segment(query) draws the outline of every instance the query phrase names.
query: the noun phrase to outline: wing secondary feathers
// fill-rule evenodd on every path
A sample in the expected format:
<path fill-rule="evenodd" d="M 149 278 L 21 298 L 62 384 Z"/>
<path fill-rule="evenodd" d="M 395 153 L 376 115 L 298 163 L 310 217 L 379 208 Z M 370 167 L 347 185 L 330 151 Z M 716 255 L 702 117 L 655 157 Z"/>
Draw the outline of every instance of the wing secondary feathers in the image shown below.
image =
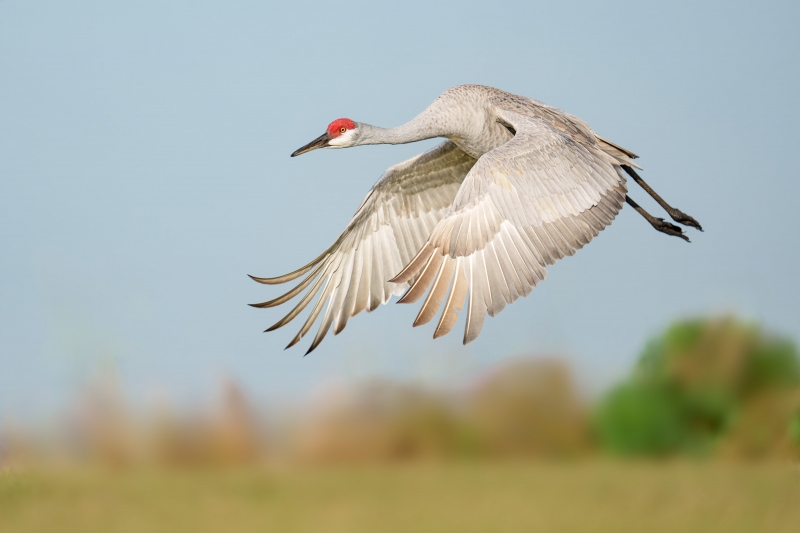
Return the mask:
<path fill-rule="evenodd" d="M 415 302 L 431 288 L 414 325 L 430 321 L 444 300 L 444 309 L 433 336 L 445 335 L 453 326 L 468 294 L 464 344 L 473 341 L 480 332 L 486 314 L 493 316 L 520 297 L 525 296 L 546 276 L 546 267 L 564 256 L 571 255 L 586 244 L 613 220 L 625 201 L 626 181 L 618 163 L 634 155 L 614 146 L 616 154 L 609 154 L 604 147 L 576 141 L 575 137 L 544 121 L 501 107 L 495 111 L 501 121 L 510 125 L 516 133 L 513 139 L 480 157 L 463 182 L 448 213 L 436 226 L 420 251 L 394 279 L 411 285 L 400 302 Z"/>

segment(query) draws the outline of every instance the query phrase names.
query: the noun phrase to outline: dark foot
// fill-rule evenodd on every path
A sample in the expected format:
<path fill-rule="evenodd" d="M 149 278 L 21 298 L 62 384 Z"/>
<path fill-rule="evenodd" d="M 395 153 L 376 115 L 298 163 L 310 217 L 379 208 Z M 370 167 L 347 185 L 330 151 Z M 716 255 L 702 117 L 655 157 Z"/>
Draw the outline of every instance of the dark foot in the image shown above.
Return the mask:
<path fill-rule="evenodd" d="M 675 208 L 671 208 L 673 209 L 667 210 L 670 216 L 674 221 L 687 226 L 695 228 L 700 231 L 703 231 L 701 225 L 692 217 Z"/>
<path fill-rule="evenodd" d="M 687 242 L 691 242 L 687 236 L 685 235 L 680 227 L 670 223 L 661 218 L 657 218 L 652 216 L 632 199 L 626 195 L 625 200 L 630 205 L 638 212 L 658 231 L 670 235 L 679 237 L 683 239 Z M 698 229 L 699 226 L 694 219 L 690 219 L 697 225 Z M 691 218 L 683 214 L 678 211 L 683 217 Z"/>
<path fill-rule="evenodd" d="M 661 218 L 650 217 L 648 220 L 655 229 L 666 234 L 682 238 L 687 242 L 691 242 L 687 236 L 685 235 L 680 227 L 668 222 Z"/>

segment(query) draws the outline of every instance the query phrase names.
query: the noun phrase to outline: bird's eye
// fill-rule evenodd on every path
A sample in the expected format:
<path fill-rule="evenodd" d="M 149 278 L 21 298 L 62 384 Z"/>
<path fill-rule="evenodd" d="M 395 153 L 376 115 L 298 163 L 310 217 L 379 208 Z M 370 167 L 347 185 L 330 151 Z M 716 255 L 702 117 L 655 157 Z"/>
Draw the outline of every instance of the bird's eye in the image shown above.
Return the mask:
<path fill-rule="evenodd" d="M 347 128 L 343 126 L 339 129 L 340 134 L 342 134 L 346 132 L 347 130 Z"/>

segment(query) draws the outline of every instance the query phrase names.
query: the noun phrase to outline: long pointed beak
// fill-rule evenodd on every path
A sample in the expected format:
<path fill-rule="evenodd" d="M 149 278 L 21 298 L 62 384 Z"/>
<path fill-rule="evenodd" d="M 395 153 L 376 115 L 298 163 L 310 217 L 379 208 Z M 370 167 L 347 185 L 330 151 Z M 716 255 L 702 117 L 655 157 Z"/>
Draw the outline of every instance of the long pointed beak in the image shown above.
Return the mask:
<path fill-rule="evenodd" d="M 297 150 L 291 154 L 291 158 L 319 148 L 327 147 L 330 140 L 330 136 L 327 132 Z"/>

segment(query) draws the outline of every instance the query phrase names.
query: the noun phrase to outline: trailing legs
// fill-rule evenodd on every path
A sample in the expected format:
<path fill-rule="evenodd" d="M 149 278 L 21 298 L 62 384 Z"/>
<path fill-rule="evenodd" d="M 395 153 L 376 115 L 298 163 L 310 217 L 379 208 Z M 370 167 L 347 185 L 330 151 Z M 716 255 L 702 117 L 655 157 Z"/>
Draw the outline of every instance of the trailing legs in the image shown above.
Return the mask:
<path fill-rule="evenodd" d="M 671 206 L 664 201 L 635 171 L 632 167 L 628 166 L 621 167 L 632 177 L 634 181 L 646 191 L 669 215 L 674 221 L 687 226 L 693 227 L 701 231 L 703 231 L 701 226 L 694 218 Z M 652 224 L 661 231 L 653 222 L 653 220 L 664 220 L 660 219 L 655 219 L 630 199 L 626 197 L 626 201 L 630 204 Z M 665 233 L 676 234 L 665 231 Z M 670 224 L 673 228 L 676 226 Z"/>

